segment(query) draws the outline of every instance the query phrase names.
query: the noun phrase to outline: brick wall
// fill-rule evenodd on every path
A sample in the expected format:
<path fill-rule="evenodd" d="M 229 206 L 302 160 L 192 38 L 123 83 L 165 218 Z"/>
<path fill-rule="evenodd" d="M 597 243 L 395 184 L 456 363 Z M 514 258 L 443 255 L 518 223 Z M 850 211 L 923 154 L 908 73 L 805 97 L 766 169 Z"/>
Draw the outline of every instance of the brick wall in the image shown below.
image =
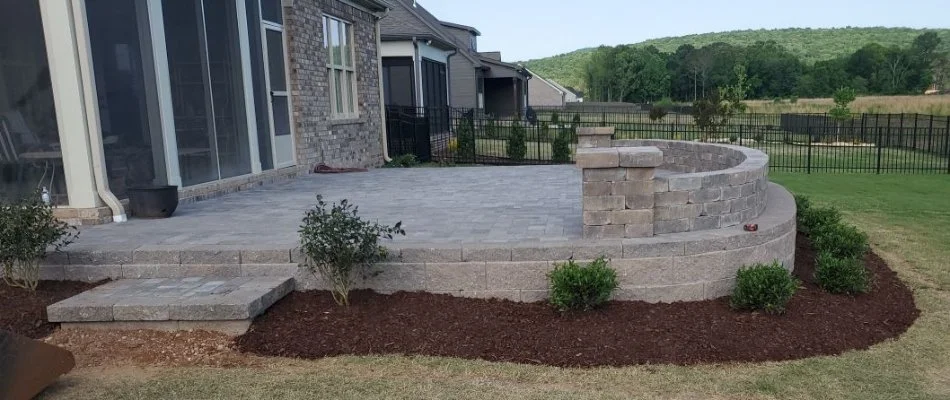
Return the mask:
<path fill-rule="evenodd" d="M 310 166 L 322 162 L 334 167 L 373 167 L 383 164 L 381 134 L 383 124 L 380 109 L 378 52 L 375 27 L 376 18 L 373 14 L 335 0 L 296 0 L 293 7 L 285 9 L 285 29 L 288 36 L 297 156 L 298 164 Z M 335 121 L 330 118 L 330 96 L 328 71 L 326 65 L 328 56 L 323 46 L 323 18 L 324 13 L 352 23 L 354 28 L 359 118 L 354 120 Z"/>

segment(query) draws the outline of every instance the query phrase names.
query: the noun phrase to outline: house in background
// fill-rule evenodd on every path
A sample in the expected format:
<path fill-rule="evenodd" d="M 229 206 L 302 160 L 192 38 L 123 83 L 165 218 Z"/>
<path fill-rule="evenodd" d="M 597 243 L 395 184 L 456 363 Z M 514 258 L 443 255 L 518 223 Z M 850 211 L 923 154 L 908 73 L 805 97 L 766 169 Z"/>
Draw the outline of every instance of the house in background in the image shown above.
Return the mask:
<path fill-rule="evenodd" d="M 457 45 L 441 28 L 439 21 L 414 0 L 391 0 L 392 8 L 386 17 L 380 21 L 384 101 L 387 107 L 407 107 L 446 108 L 451 105 L 449 97 L 449 60 L 459 55 Z"/>
<path fill-rule="evenodd" d="M 528 105 L 534 107 L 563 107 L 568 103 L 573 103 L 582 102 L 584 99 L 572 90 L 563 86 L 552 80 L 544 78 L 537 74 L 529 70 L 533 77 L 529 82 L 529 96 Z"/>
<path fill-rule="evenodd" d="M 84 0 L 80 1 L 0 0 L 0 108 L 0 199 L 26 195 L 38 187 L 46 187 L 57 207 L 56 215 L 72 223 L 85 224 L 124 220 L 126 213 L 122 200 L 132 186 L 178 185 L 181 199 L 192 201 L 302 174 L 317 162 L 339 167 L 379 166 L 383 160 L 378 22 L 389 6 L 381 0 Z"/>
<path fill-rule="evenodd" d="M 451 60 L 450 74 L 451 102 L 456 107 L 476 110 L 498 117 L 523 117 L 527 109 L 529 88 L 528 83 L 532 75 L 522 66 L 501 61 L 501 52 L 478 52 L 478 38 L 482 34 L 473 27 L 442 21 L 442 26 L 453 38 L 463 56 Z"/>

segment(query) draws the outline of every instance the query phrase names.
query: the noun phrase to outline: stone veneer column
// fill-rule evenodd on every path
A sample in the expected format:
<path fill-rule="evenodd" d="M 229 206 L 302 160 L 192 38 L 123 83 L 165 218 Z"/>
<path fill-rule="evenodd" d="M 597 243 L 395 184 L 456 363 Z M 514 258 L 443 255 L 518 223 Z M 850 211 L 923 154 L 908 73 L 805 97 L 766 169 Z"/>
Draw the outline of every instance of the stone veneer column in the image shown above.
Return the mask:
<path fill-rule="evenodd" d="M 663 153 L 656 147 L 582 147 L 577 150 L 576 163 L 583 171 L 583 218 L 585 238 L 623 238 L 652 237 L 654 233 L 654 189 L 653 182 L 656 168 L 663 163 Z M 579 143 L 601 144 L 605 134 L 581 130 L 579 134 Z"/>

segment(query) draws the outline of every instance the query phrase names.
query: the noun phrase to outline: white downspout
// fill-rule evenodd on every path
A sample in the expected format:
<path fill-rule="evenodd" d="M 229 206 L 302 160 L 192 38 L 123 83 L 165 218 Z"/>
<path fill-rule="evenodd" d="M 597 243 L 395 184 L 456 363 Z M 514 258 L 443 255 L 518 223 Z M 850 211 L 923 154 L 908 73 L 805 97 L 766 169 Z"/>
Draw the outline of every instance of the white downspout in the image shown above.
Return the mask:
<path fill-rule="evenodd" d="M 88 25 L 82 0 L 72 0 L 71 5 L 73 17 L 73 28 L 76 39 L 84 102 L 86 125 L 86 129 L 89 139 L 95 184 L 98 195 L 112 210 L 113 221 L 119 223 L 128 221 L 124 208 L 118 199 L 110 190 L 104 169 L 105 162 L 96 89 L 95 85 L 90 40 L 88 34 Z"/>
<path fill-rule="evenodd" d="M 381 118 L 381 133 L 382 153 L 384 162 L 389 162 L 393 160 L 388 153 L 388 136 L 386 113 L 383 79 L 382 53 L 381 38 L 380 20 L 389 14 L 388 8 L 385 12 L 375 14 L 377 18 L 375 25 L 378 62 L 378 79 L 379 99 Z"/>

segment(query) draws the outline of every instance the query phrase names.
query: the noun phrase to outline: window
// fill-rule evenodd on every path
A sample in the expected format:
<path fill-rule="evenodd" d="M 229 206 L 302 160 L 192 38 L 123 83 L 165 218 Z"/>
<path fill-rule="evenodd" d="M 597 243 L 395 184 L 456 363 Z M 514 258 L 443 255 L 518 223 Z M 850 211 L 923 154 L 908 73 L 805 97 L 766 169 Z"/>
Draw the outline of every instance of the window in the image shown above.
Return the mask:
<path fill-rule="evenodd" d="M 349 119 L 358 117 L 356 82 L 353 39 L 353 28 L 352 24 L 330 16 L 324 16 L 323 20 L 324 30 L 324 46 L 328 53 L 327 68 L 329 79 L 331 107 L 331 117 L 335 119 Z"/>
<path fill-rule="evenodd" d="M 471 49 L 473 51 L 477 51 L 477 38 L 475 35 L 471 35 L 470 39 Z"/>

